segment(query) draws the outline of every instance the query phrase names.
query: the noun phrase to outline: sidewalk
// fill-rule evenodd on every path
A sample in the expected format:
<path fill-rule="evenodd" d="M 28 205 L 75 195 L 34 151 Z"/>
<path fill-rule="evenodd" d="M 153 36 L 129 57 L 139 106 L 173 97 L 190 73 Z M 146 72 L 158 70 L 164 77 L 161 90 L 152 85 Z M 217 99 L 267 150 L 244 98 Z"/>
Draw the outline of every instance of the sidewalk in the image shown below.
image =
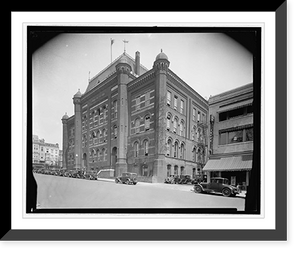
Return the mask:
<path fill-rule="evenodd" d="M 153 186 L 159 187 L 159 188 L 175 190 L 186 191 L 190 192 L 191 190 L 193 193 L 193 185 L 183 184 L 173 184 L 157 183 L 139 182 L 138 181 L 138 185 Z M 103 181 L 115 183 L 115 179 L 99 178 L 96 179 L 99 181 Z M 240 191 L 242 192 L 238 194 L 235 196 L 245 198 L 246 196 L 246 191 Z"/>

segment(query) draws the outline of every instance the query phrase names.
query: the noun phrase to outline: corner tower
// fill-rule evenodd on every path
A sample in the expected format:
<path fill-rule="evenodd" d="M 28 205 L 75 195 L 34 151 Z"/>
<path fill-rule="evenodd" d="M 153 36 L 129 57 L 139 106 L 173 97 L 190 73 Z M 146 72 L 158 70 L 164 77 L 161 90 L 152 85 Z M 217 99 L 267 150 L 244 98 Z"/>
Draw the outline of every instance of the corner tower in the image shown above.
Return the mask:
<path fill-rule="evenodd" d="M 75 128 L 75 143 L 74 155 L 75 163 L 75 169 L 80 169 L 81 167 L 82 156 L 81 151 L 81 142 L 82 138 L 81 131 L 81 97 L 82 95 L 79 89 L 78 92 L 74 95 L 73 100 L 75 116 L 75 124 L 74 122 Z"/>
<path fill-rule="evenodd" d="M 117 75 L 118 93 L 118 106 L 117 104 L 118 112 L 118 120 L 119 118 L 118 127 L 118 142 L 117 140 L 118 146 L 117 154 L 116 171 L 116 175 L 120 175 L 123 172 L 127 172 L 127 163 L 126 158 L 127 152 L 128 124 L 128 113 L 127 90 L 127 84 L 131 81 L 130 74 L 132 70 L 131 65 L 127 62 L 125 54 L 120 59 L 116 66 Z"/>
<path fill-rule="evenodd" d="M 154 163 L 153 182 L 163 182 L 166 177 L 166 171 L 165 173 L 166 163 L 165 157 L 166 143 L 166 99 L 167 73 L 170 63 L 166 54 L 161 51 L 157 56 L 155 61 L 153 65 L 153 68 L 155 72 L 155 84 L 156 98 L 155 105 L 156 103 L 155 116 L 155 127 L 156 133 L 155 131 L 156 152 L 155 150 L 156 157 Z"/>

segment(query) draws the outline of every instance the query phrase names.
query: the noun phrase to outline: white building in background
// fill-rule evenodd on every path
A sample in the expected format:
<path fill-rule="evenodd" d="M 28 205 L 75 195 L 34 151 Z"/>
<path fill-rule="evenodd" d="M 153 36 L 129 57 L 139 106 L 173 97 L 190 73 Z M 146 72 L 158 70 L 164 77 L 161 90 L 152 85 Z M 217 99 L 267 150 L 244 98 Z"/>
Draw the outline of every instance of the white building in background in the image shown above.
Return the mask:
<path fill-rule="evenodd" d="M 40 163 L 45 164 L 51 166 L 59 166 L 59 147 L 58 143 L 54 144 L 48 143 L 46 143 L 44 139 L 39 139 L 38 135 L 33 135 L 33 153 L 32 162 L 35 163 Z"/>

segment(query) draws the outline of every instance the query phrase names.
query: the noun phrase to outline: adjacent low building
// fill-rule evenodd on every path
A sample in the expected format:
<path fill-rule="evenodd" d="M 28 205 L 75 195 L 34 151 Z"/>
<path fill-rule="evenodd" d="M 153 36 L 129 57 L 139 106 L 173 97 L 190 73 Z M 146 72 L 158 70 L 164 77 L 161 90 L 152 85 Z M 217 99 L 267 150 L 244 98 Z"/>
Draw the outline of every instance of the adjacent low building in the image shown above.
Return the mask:
<path fill-rule="evenodd" d="M 211 177 L 219 176 L 228 178 L 232 185 L 239 185 L 248 186 L 252 167 L 253 143 L 253 84 L 251 83 L 223 93 L 210 97 L 208 102 L 209 102 L 210 126 L 209 159 L 203 170 L 207 174 L 208 182 Z"/>

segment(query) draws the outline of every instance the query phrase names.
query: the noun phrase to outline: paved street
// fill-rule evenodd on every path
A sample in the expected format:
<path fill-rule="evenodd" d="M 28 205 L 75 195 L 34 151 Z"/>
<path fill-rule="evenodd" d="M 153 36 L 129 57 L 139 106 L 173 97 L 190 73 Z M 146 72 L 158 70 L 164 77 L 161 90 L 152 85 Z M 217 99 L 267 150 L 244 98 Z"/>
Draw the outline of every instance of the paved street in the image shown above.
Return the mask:
<path fill-rule="evenodd" d="M 193 185 L 178 185 L 158 184 L 144 183 L 140 182 L 136 185 L 117 184 L 112 181 L 96 181 L 79 179 L 39 174 L 33 174 L 38 184 L 38 205 L 42 208 L 120 208 L 236 208 L 241 211 L 244 210 L 245 199 L 240 197 L 225 197 L 217 195 L 201 194 L 197 194 L 191 191 Z"/>

